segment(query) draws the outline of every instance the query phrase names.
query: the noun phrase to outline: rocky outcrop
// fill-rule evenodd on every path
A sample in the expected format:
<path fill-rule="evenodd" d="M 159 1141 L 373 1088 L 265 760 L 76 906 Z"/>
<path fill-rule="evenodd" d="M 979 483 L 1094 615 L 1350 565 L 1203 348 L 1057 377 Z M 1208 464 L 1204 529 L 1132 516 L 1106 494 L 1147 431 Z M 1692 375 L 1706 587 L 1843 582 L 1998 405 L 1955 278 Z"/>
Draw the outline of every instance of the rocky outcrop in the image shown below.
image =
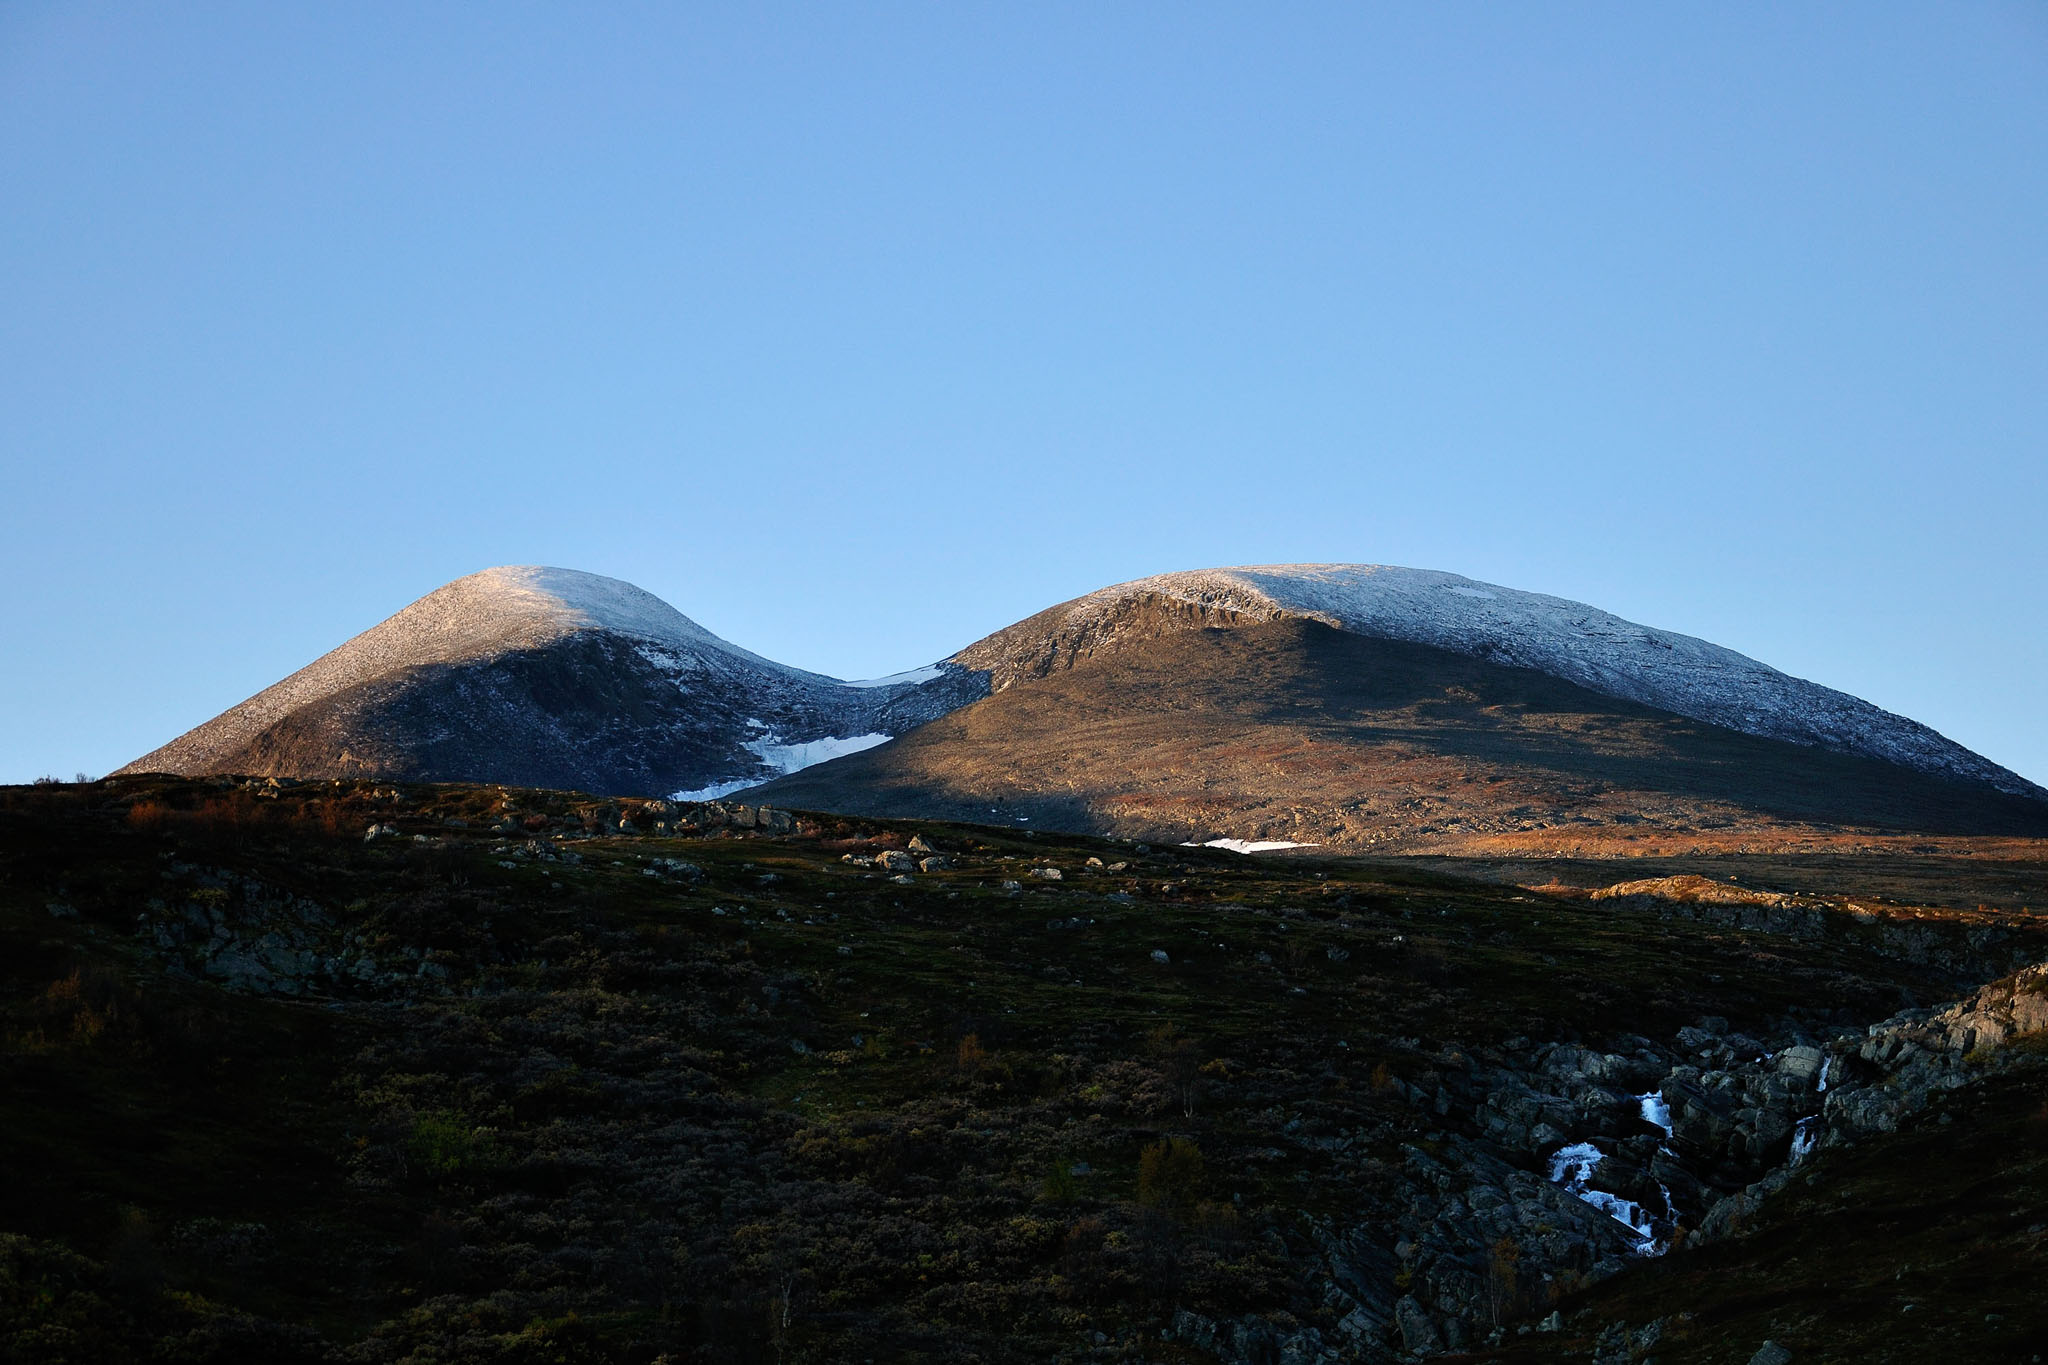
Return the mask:
<path fill-rule="evenodd" d="M 1923 1109 L 1932 1095 L 1961 1085 L 2013 1059 L 2008 1046 L 2020 1038 L 2048 1031 L 2048 964 L 2040 964 L 1984 986 L 1975 996 L 1934 1011 L 1905 1011 L 1871 1027 L 1862 1041 L 1850 1040 L 1831 1052 L 1833 1080 L 1823 1111 L 1825 1123 L 1818 1141 L 1821 1147 L 1895 1129 L 1902 1118 Z"/>
<path fill-rule="evenodd" d="M 1420 1082 L 1389 1082 L 1411 1106 L 1437 1115 L 1444 1128 L 1426 1144 L 1408 1143 L 1384 1173 L 1391 1195 L 1371 1221 L 1310 1226 L 1324 1271 L 1321 1293 L 1341 1329 L 1331 1341 L 1349 1359 L 1392 1359 L 1466 1350 L 1533 1327 L 1546 1290 L 1596 1281 L 1670 1247 L 1734 1235 L 1816 1149 L 1891 1130 L 1940 1092 L 2031 1055 L 2023 1041 L 2048 1031 L 2048 963 L 2002 979 L 1947 1007 L 1901 1013 L 1867 1028 L 1769 1045 L 1709 1017 L 1680 1030 L 1667 1045 L 1636 1037 L 1609 1049 L 1513 1040 L 1496 1055 L 1440 1054 Z M 1616 1365 L 1652 1354 L 1660 1327 L 1603 1332 L 1596 1358 Z"/>
<path fill-rule="evenodd" d="M 1798 1057 L 1780 1059 L 1779 1077 L 1809 1072 L 1819 1101 L 1796 1120 L 1782 1162 L 1763 1177 L 1714 1204 L 1700 1224 L 1699 1235 L 1704 1240 L 1739 1234 L 1766 1199 L 1782 1188 L 1810 1153 L 1897 1130 L 1902 1121 L 1926 1109 L 1937 1096 L 2007 1066 L 2037 1064 L 2040 1050 L 2016 1045 L 2048 1036 L 2048 963 L 2034 965 L 1981 987 L 1972 997 L 1935 1009 L 1906 1010 L 1819 1049 L 1798 1049 Z M 1780 1125 L 1786 1110 L 1780 1109 L 1773 1114 Z"/>
<path fill-rule="evenodd" d="M 1726 929 L 1782 935 L 1811 942 L 1831 941 L 1977 980 L 2015 970 L 2036 959 L 2045 946 L 2039 926 L 2002 920 L 1991 914 L 1926 913 L 1914 908 L 1840 896 L 1805 895 L 1758 890 L 1689 875 L 1624 882 L 1590 892 L 1556 886 L 1532 889 L 1608 903 L 1620 908 Z"/>

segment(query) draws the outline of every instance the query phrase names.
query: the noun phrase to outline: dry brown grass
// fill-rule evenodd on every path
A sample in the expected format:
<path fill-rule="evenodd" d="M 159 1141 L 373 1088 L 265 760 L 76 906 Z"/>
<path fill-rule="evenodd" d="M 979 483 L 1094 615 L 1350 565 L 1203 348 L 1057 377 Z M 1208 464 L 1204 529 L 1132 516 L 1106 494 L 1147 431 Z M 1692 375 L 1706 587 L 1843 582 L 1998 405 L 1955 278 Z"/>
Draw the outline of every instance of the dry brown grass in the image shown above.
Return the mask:
<path fill-rule="evenodd" d="M 1171 842 L 1221 836 L 1316 843 L 1331 851 L 1521 857 L 1664 857 L 1727 853 L 1839 853 L 1941 846 L 1984 856 L 2039 857 L 2048 847 L 2048 804 L 1949 783 L 1892 765 L 1749 736 L 1606 697 L 1553 678 L 1417 646 L 1366 639 L 1309 623 L 1287 622 L 1232 630 L 1177 633 L 1010 688 L 885 745 L 768 784 L 756 797 L 779 805 L 862 814 L 989 820 Z"/>

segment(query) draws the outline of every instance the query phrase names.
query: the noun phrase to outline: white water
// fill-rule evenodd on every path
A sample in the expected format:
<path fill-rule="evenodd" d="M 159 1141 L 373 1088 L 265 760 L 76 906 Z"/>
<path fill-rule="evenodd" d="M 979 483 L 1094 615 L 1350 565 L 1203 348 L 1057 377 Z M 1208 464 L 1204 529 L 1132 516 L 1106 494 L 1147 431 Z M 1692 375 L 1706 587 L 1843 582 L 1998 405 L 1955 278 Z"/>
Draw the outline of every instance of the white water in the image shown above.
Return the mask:
<path fill-rule="evenodd" d="M 1660 1254 L 1664 1249 L 1654 1234 L 1652 1214 L 1632 1201 L 1590 1187 L 1591 1176 L 1604 1157 L 1595 1145 L 1581 1142 L 1560 1149 L 1550 1157 L 1549 1178 L 1573 1195 L 1626 1227 L 1634 1238 L 1636 1254 L 1648 1256 Z"/>
<path fill-rule="evenodd" d="M 1790 1161 L 1796 1165 L 1815 1150 L 1819 1141 L 1821 1120 L 1817 1115 L 1798 1120 L 1792 1139 Z"/>
<path fill-rule="evenodd" d="M 1824 1056 L 1822 1064 L 1817 1080 L 1817 1092 L 1825 1093 L 1828 1087 L 1828 1078 L 1833 1059 L 1831 1055 Z"/>
<path fill-rule="evenodd" d="M 1668 1138 L 1674 1135 L 1669 1104 L 1663 1098 L 1660 1091 L 1653 1090 L 1637 1096 L 1641 1116 L 1643 1120 L 1662 1130 Z"/>

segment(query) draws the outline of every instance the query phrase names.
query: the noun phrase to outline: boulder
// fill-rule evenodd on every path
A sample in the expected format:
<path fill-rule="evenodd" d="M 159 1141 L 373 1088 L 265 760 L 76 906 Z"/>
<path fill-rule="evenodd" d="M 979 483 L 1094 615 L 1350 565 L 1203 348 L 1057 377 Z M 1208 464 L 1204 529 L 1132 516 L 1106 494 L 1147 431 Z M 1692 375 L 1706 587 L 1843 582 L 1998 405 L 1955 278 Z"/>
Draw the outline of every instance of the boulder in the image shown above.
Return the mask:
<path fill-rule="evenodd" d="M 1408 1295 L 1398 1300 L 1394 1309 L 1394 1318 L 1405 1349 L 1413 1354 L 1426 1356 L 1439 1353 L 1443 1347 L 1442 1339 L 1433 1321 L 1414 1296 Z"/>
<path fill-rule="evenodd" d="M 875 865 L 891 873 L 907 873 L 915 870 L 918 862 L 909 853 L 898 850 L 885 850 L 875 855 Z"/>

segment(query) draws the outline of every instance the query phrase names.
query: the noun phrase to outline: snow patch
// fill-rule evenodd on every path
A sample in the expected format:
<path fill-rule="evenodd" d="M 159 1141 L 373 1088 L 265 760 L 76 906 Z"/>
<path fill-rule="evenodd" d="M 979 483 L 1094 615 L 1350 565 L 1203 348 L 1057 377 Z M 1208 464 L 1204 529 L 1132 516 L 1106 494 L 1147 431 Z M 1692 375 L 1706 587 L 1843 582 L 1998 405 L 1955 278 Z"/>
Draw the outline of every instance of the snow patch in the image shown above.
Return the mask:
<path fill-rule="evenodd" d="M 670 793 L 668 800 L 681 802 L 698 802 L 715 800 L 757 784 L 765 779 L 758 777 L 748 777 L 713 783 L 700 789 Z"/>
<path fill-rule="evenodd" d="M 668 799 L 679 801 L 701 801 L 714 800 L 733 793 L 841 756 L 862 751 L 887 742 L 894 736 L 878 733 L 786 743 L 764 722 L 750 718 L 746 724 L 767 732 L 741 746 L 754 753 L 772 771 L 745 777 L 722 779 L 697 790 L 673 792 Z"/>
<path fill-rule="evenodd" d="M 830 737 L 788 744 L 779 742 L 779 736 L 772 731 L 762 738 L 748 742 L 743 746 L 756 754 L 779 774 L 793 773 L 822 762 L 875 747 L 888 741 L 893 737 L 882 732 L 846 737 Z"/>
<path fill-rule="evenodd" d="M 1180 846 L 1219 848 L 1247 855 L 1264 852 L 1301 848 L 1319 847 L 1319 844 L 1288 841 L 1251 841 L 1229 838 L 1220 838 L 1199 843 L 1186 841 Z"/>

